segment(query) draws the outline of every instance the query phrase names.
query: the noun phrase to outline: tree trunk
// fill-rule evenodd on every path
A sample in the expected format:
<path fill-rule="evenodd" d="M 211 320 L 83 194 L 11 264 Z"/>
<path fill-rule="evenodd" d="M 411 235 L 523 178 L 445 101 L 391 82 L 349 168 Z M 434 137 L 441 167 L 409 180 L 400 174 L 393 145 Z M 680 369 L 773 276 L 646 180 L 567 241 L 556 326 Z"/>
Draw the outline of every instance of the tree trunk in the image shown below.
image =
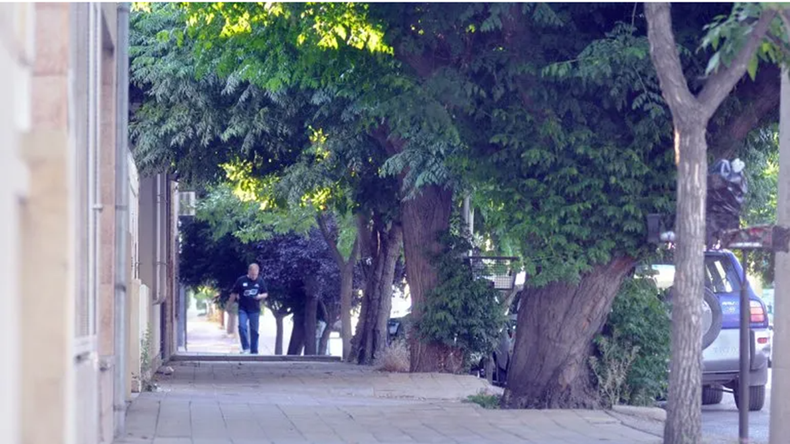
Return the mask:
<path fill-rule="evenodd" d="M 707 185 L 706 181 L 707 167 L 705 131 L 704 123 L 693 125 L 676 122 L 675 136 L 679 154 L 677 189 L 677 213 L 675 227 L 678 242 L 675 253 L 675 271 L 672 311 L 670 375 L 669 393 L 664 437 L 665 443 L 680 444 L 699 442 L 701 438 L 702 330 L 702 306 L 701 301 L 704 289 L 705 201 Z"/>
<path fill-rule="evenodd" d="M 371 231 L 367 226 L 368 221 L 360 218 L 358 222 L 358 232 L 365 235 L 360 235 L 360 239 L 370 238 L 361 242 L 361 253 L 364 279 L 365 283 L 359 319 L 356 332 L 352 340 L 352 350 L 350 358 L 359 364 L 369 364 L 369 337 L 372 333 L 372 317 L 378 306 L 377 282 L 379 278 L 376 273 L 380 270 L 381 257 L 380 244 L 381 234 L 377 226 Z"/>
<path fill-rule="evenodd" d="M 283 354 L 283 347 L 284 325 L 283 325 L 285 314 L 274 310 L 272 310 L 272 313 L 275 318 L 276 328 L 275 349 L 274 353 L 279 356 Z"/>
<path fill-rule="evenodd" d="M 328 346 L 333 327 L 337 321 L 339 316 L 337 304 L 330 304 L 330 306 L 326 306 L 323 301 L 319 301 L 319 304 L 323 305 L 326 315 L 326 320 L 327 324 L 320 339 L 318 351 L 319 355 L 327 355 Z"/>
<path fill-rule="evenodd" d="M 343 347 L 342 355 L 344 360 L 348 360 L 351 355 L 351 344 L 353 332 L 351 325 L 351 312 L 353 296 L 353 285 L 354 267 L 356 263 L 360 245 L 360 238 L 363 234 L 358 231 L 351 253 L 348 260 L 344 259 L 338 248 L 336 238 L 329 230 L 323 213 L 316 217 L 320 229 L 340 270 L 341 276 L 340 301 L 341 303 L 341 336 Z"/>
<path fill-rule="evenodd" d="M 360 317 L 353 343 L 353 355 L 359 364 L 372 364 L 386 344 L 387 336 L 387 323 L 391 309 L 392 289 L 395 271 L 402 241 L 402 227 L 396 222 L 387 230 L 379 224 L 374 228 L 370 244 L 371 264 L 368 270 Z"/>
<path fill-rule="evenodd" d="M 378 297 L 379 305 L 378 314 L 373 332 L 374 339 L 373 343 L 371 361 L 378 359 L 387 343 L 388 330 L 387 326 L 392 307 L 392 299 L 395 270 L 401 247 L 403 235 L 402 227 L 398 224 L 394 224 L 390 230 L 385 243 L 383 263 L 381 277 L 379 281 Z"/>
<path fill-rule="evenodd" d="M 316 330 L 317 321 L 316 318 L 318 299 L 313 296 L 308 296 L 305 307 L 304 330 L 304 355 L 316 355 L 317 351 Z"/>
<path fill-rule="evenodd" d="M 758 20 L 753 23 L 749 34 L 727 66 L 720 66 L 708 77 L 702 89 L 695 97 L 688 88 L 674 37 L 669 3 L 645 3 L 651 58 L 659 78 L 662 94 L 672 113 L 675 136 L 676 163 L 678 167 L 675 270 L 674 287 L 677 293 L 673 296 L 670 383 L 664 438 L 665 444 L 694 444 L 701 441 L 701 300 L 704 290 L 705 209 L 707 162 L 706 128 L 710 119 L 735 86 L 742 78 L 777 14 L 777 10 L 770 8 L 763 9 Z"/>
<path fill-rule="evenodd" d="M 598 396 L 591 378 L 588 363 L 594 337 L 602 328 L 623 279 L 633 267 L 634 260 L 627 257 L 619 257 L 604 265 L 595 267 L 591 272 L 583 276 L 578 284 L 555 282 L 541 288 L 529 288 L 522 291 L 516 334 L 516 342 L 502 405 L 510 408 L 594 408 L 598 406 Z"/>
<path fill-rule="evenodd" d="M 347 362 L 351 359 L 352 354 L 352 337 L 353 333 L 351 325 L 351 312 L 353 296 L 353 288 L 354 266 L 356 262 L 356 256 L 355 251 L 346 263 L 340 265 L 341 281 L 340 295 L 341 301 L 340 317 L 341 321 L 342 359 Z M 327 325 L 328 331 L 332 325 Z"/>
<path fill-rule="evenodd" d="M 427 296 L 437 286 L 437 275 L 433 263 L 433 256 L 440 251 L 439 236 L 448 229 L 452 205 L 452 191 L 435 185 L 430 185 L 418 190 L 415 198 L 404 200 L 401 204 L 401 212 L 403 220 L 403 238 L 406 272 L 412 300 L 412 318 L 414 322 L 419 322 Z M 410 339 L 411 372 L 441 372 L 452 371 L 453 364 L 459 358 L 458 351 L 437 343 L 421 343 L 416 336 Z"/>
<path fill-rule="evenodd" d="M 296 356 L 301 355 L 305 344 L 305 331 L 304 327 L 305 323 L 305 318 L 303 314 L 294 314 L 293 318 L 293 328 L 288 348 L 287 354 Z"/>

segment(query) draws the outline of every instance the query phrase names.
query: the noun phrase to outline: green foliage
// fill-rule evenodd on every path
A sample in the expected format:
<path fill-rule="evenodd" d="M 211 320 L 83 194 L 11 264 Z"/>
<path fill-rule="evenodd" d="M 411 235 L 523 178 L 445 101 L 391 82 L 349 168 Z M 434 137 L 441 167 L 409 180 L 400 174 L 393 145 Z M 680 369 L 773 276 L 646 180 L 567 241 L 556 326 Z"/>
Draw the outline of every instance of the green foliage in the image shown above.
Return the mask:
<path fill-rule="evenodd" d="M 530 79 L 536 89 L 532 93 L 530 107 L 518 102 L 517 88 L 498 101 L 482 101 L 482 108 L 492 115 L 485 148 L 473 153 L 465 168 L 476 184 L 475 204 L 482 211 L 486 224 L 503 243 L 513 246 L 530 278 L 529 285 L 540 286 L 559 280 L 574 280 L 597 264 L 605 263 L 618 253 L 640 258 L 652 252 L 645 242 L 645 215 L 649 213 L 674 214 L 674 168 L 670 146 L 671 123 L 660 96 L 657 81 L 650 62 L 646 38 L 637 35 L 635 26 L 619 23 L 601 39 L 594 41 L 576 52 L 561 39 L 552 39 L 539 49 L 534 49 L 533 62 L 542 74 Z M 553 61 L 558 53 L 575 54 L 572 60 Z M 560 31 L 566 35 L 571 32 L 569 24 Z"/>
<path fill-rule="evenodd" d="M 614 301 L 611 312 L 601 334 L 596 339 L 597 353 L 590 364 L 599 382 L 599 390 L 608 404 L 624 403 L 635 405 L 651 405 L 655 400 L 663 398 L 667 394 L 668 380 L 668 364 L 670 349 L 670 324 L 668 310 L 661 298 L 653 280 L 648 276 L 638 275 L 624 281 L 620 291 Z"/>
<path fill-rule="evenodd" d="M 464 255 L 472 246 L 461 236 L 446 234 L 442 240 L 443 249 L 434 260 L 438 277 L 438 285 L 432 291 L 425 304 L 422 317 L 416 324 L 416 328 L 423 341 L 435 341 L 453 347 L 460 348 L 465 354 L 480 353 L 486 355 L 494 350 L 501 330 L 506 319 L 497 299 L 501 296 L 485 278 L 475 279 L 468 262 L 464 262 Z"/>
<path fill-rule="evenodd" d="M 778 186 L 779 160 L 779 132 L 778 125 L 774 124 L 766 128 L 761 128 L 752 132 L 746 142 L 745 148 L 741 154 L 741 158 L 746 164 L 745 172 L 747 181 L 748 190 L 742 212 L 741 226 L 749 226 L 776 223 Z M 774 253 L 766 251 L 754 251 L 749 256 L 748 268 L 750 273 L 761 278 L 765 284 L 773 283 L 775 270 Z"/>
<path fill-rule="evenodd" d="M 307 133 L 303 130 L 304 116 L 300 114 L 307 99 L 305 95 L 271 93 L 255 87 L 237 77 L 223 78 L 216 74 L 216 61 L 213 69 L 198 66 L 194 57 L 195 41 L 184 34 L 183 27 L 187 17 L 184 10 L 172 4 L 152 4 L 148 10 L 138 10 L 132 13 L 130 40 L 130 79 L 133 86 L 131 94 L 133 116 L 130 125 L 130 136 L 137 165 L 144 174 L 165 170 L 178 172 L 182 182 L 197 186 L 219 180 L 224 176 L 221 165 L 238 160 L 251 162 L 258 173 L 263 174 L 293 161 L 300 153 L 299 146 L 307 143 Z"/>
<path fill-rule="evenodd" d="M 735 3 L 730 14 L 716 16 L 711 24 L 705 26 L 706 34 L 702 41 L 701 49 L 710 49 L 714 51 L 705 70 L 706 75 L 714 73 L 723 67 L 730 65 L 751 33 L 758 19 L 765 11 L 773 9 L 781 10 L 786 7 L 779 4 L 751 3 Z M 751 80 L 755 80 L 759 63 L 782 64 L 788 62 L 788 52 L 790 40 L 786 23 L 777 15 L 772 21 L 768 34 L 750 61 L 747 70 Z"/>
<path fill-rule="evenodd" d="M 501 404 L 501 395 L 497 395 L 481 393 L 480 394 L 472 395 L 468 396 L 464 402 L 473 403 L 478 405 L 485 409 L 489 409 L 494 410 L 499 409 Z"/>

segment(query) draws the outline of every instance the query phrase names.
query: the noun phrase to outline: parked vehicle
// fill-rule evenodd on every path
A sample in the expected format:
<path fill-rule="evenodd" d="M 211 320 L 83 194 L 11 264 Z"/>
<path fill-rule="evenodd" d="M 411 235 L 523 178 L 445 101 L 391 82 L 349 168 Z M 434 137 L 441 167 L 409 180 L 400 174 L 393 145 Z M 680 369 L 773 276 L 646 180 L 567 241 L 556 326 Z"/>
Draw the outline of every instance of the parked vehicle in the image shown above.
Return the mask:
<path fill-rule="evenodd" d="M 387 338 L 389 344 L 398 339 L 405 340 L 406 336 L 406 330 L 408 322 L 408 314 L 398 318 L 390 318 L 387 325 L 388 333 Z"/>
<path fill-rule="evenodd" d="M 495 350 L 488 356 L 477 356 L 473 357 L 473 364 L 471 369 L 471 373 L 479 377 L 488 379 L 492 384 L 503 387 L 506 385 L 508 371 L 512 360 L 514 343 L 515 345 L 516 314 L 510 314 L 507 324 L 500 333 L 500 340 Z"/>
<path fill-rule="evenodd" d="M 721 402 L 725 391 L 734 395 L 736 404 L 741 409 L 738 392 L 740 366 L 739 362 L 740 332 L 740 295 L 743 270 L 739 261 L 733 253 L 725 250 L 717 250 L 705 252 L 705 272 L 706 286 L 703 304 L 703 378 L 702 401 L 704 405 L 717 404 Z M 769 361 L 771 354 L 771 333 L 765 304 L 749 285 L 751 341 L 752 345 L 749 382 L 749 411 L 759 411 L 764 407 Z M 659 275 L 656 280 L 660 289 L 663 283 L 671 282 L 674 272 L 674 267 L 665 265 L 652 266 Z"/>

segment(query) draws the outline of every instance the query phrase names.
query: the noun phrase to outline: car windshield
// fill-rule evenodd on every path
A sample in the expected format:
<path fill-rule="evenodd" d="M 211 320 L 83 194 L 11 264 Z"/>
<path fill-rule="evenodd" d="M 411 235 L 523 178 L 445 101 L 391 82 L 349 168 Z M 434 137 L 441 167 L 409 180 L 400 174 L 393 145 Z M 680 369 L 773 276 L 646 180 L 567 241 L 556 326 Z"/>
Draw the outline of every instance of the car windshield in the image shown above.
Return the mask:
<path fill-rule="evenodd" d="M 715 293 L 731 293 L 740 291 L 740 282 L 731 262 L 724 256 L 705 256 L 705 285 Z M 654 273 L 653 278 L 656 282 L 657 287 L 663 290 L 673 285 L 675 270 L 675 266 L 671 264 L 656 264 L 651 266 Z"/>

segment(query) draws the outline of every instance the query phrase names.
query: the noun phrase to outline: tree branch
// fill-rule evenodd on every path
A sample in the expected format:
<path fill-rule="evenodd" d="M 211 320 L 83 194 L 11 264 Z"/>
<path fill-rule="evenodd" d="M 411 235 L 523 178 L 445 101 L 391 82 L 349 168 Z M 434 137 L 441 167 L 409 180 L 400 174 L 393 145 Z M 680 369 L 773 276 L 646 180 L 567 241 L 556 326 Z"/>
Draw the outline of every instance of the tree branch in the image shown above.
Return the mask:
<path fill-rule="evenodd" d="M 693 95 L 688 88 L 677 49 L 677 45 L 674 36 L 669 3 L 646 3 L 644 8 L 648 26 L 648 38 L 650 46 L 650 53 L 658 75 L 663 95 L 674 115 L 693 113 L 696 109 L 700 108 L 700 103 Z"/>
<path fill-rule="evenodd" d="M 718 71 L 709 78 L 698 97 L 707 118 L 709 119 L 743 76 L 747 69 L 749 63 L 761 42 L 767 33 L 773 20 L 776 16 L 776 10 L 769 9 L 763 11 L 750 33 L 746 42 L 740 50 L 731 64 L 727 67 Z"/>
<path fill-rule="evenodd" d="M 330 248 L 330 252 L 340 268 L 344 267 L 346 262 L 340 252 L 335 240 L 332 236 L 327 226 L 322 213 L 315 216 L 320 230 L 326 242 Z"/>
<path fill-rule="evenodd" d="M 774 65 L 768 65 L 760 69 L 754 82 L 747 82 L 737 88 L 734 94 L 736 99 L 745 105 L 733 113 L 727 113 L 725 118 L 718 118 L 714 115 L 708 127 L 709 141 L 708 150 L 716 158 L 731 158 L 738 155 L 749 133 L 756 128 L 776 118 L 780 102 L 779 68 Z"/>

